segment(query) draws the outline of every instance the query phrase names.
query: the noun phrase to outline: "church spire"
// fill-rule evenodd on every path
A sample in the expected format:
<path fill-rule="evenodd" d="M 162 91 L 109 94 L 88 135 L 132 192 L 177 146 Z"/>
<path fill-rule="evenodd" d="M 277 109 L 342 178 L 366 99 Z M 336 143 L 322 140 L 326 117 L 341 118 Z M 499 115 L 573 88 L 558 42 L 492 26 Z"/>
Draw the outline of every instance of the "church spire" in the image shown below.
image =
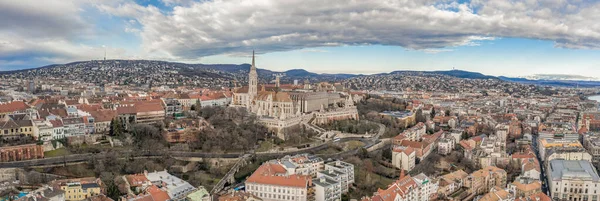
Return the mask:
<path fill-rule="evenodd" d="M 255 56 L 254 51 L 253 49 L 252 61 L 252 65 L 249 74 L 249 79 L 248 84 L 249 82 L 249 88 L 248 92 L 249 96 L 249 100 L 253 100 L 254 98 L 257 94 L 258 90 L 257 91 L 258 85 L 258 77 L 257 70 L 255 64 Z"/>
<path fill-rule="evenodd" d="M 256 70 L 255 63 L 255 53 L 253 49 L 252 57 L 252 61 L 251 70 Z"/>

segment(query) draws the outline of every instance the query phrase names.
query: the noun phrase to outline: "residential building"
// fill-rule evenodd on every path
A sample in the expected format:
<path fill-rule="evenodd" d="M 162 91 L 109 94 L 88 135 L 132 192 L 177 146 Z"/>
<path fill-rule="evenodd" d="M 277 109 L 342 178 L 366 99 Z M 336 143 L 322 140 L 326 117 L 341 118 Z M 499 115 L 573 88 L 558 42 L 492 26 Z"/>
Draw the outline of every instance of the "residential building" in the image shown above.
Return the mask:
<path fill-rule="evenodd" d="M 238 191 L 233 191 L 235 192 L 225 194 L 219 197 L 218 200 L 219 201 L 262 201 L 262 199 L 250 193 L 246 192 Z"/>
<path fill-rule="evenodd" d="M 410 111 L 385 111 L 378 114 L 382 116 L 382 117 L 386 117 L 396 121 L 402 125 L 405 125 L 405 127 L 409 127 L 410 125 L 414 125 L 416 122 L 416 118 L 415 113 L 414 113 Z"/>
<path fill-rule="evenodd" d="M 437 148 L 438 146 L 438 153 L 442 155 L 447 155 L 451 153 L 454 149 L 456 143 L 454 138 L 452 137 L 444 137 L 439 140 L 438 143 Z"/>
<path fill-rule="evenodd" d="M 94 111 L 90 112 L 91 116 L 94 117 L 94 130 L 95 128 L 94 133 L 107 133 L 110 131 L 110 127 L 112 120 L 117 118 L 118 115 L 116 110 L 97 110 L 99 111 Z"/>
<path fill-rule="evenodd" d="M 212 200 L 210 195 L 208 191 L 202 186 L 200 186 L 194 191 L 190 193 L 186 196 L 185 201 L 210 201 Z"/>
<path fill-rule="evenodd" d="M 324 176 L 313 180 L 313 181 L 315 193 L 315 200 L 318 201 L 334 201 L 341 200 L 342 191 L 340 190 L 342 189 L 340 181 L 335 181 Z"/>
<path fill-rule="evenodd" d="M 468 188 L 470 193 L 479 194 L 488 193 L 490 189 L 494 187 L 494 186 L 499 187 L 505 187 L 507 183 L 507 174 L 505 170 L 498 168 L 494 166 L 489 166 L 471 173 L 464 183 L 464 186 Z"/>
<path fill-rule="evenodd" d="M 70 118 L 66 118 L 62 119 L 63 128 L 64 136 L 67 137 L 83 135 L 86 133 L 86 130 L 84 121 L 82 117 L 72 117 Z"/>
<path fill-rule="evenodd" d="M 516 197 L 514 201 L 552 201 L 552 200 L 549 196 L 542 192 L 526 197 Z"/>
<path fill-rule="evenodd" d="M 100 179 L 91 177 L 86 178 L 75 179 L 59 180 L 53 182 L 55 186 L 59 186 L 61 190 L 65 191 L 65 200 L 84 200 L 88 198 L 93 196 L 102 194 L 102 183 Z"/>
<path fill-rule="evenodd" d="M 479 201 L 513 201 L 515 197 L 506 190 L 500 187 L 496 186 L 493 186 L 489 191 L 489 192 L 478 199 L 476 200 Z"/>
<path fill-rule="evenodd" d="M 433 197 L 437 191 L 438 186 L 437 182 L 430 180 L 427 176 L 422 173 L 413 177 L 409 175 L 404 176 L 404 171 L 402 171 L 400 178 L 395 182 L 390 185 L 387 189 L 380 189 L 371 197 L 366 197 L 362 198 L 362 201 L 381 201 L 385 200 L 404 201 L 425 201 L 432 200 L 436 197 Z"/>
<path fill-rule="evenodd" d="M 15 201 L 39 201 L 43 200 L 52 201 L 62 201 L 66 200 L 65 195 L 65 191 L 62 190 L 58 188 L 56 188 L 49 186 L 44 186 L 30 192 L 25 196 L 18 199 Z"/>
<path fill-rule="evenodd" d="M 449 173 L 440 177 L 439 182 L 438 194 L 444 196 L 449 196 L 458 190 L 463 187 L 465 179 L 467 179 L 468 175 L 467 173 L 462 170 L 458 170 L 451 173 Z"/>
<path fill-rule="evenodd" d="M 28 108 L 30 108 L 31 107 L 24 102 L 22 101 L 10 101 L 12 102 L 4 103 L 0 103 L 0 119 L 2 119 L 6 117 L 6 116 L 10 114 L 21 113 L 25 113 Z"/>
<path fill-rule="evenodd" d="M 406 171 L 410 171 L 415 167 L 416 159 L 416 153 L 414 149 L 410 147 L 401 146 L 397 146 L 392 149 L 392 163 L 396 168 L 401 169 Z"/>
<path fill-rule="evenodd" d="M 183 199 L 190 193 L 196 190 L 192 185 L 185 181 L 168 173 L 166 170 L 161 171 L 149 172 L 145 171 L 144 174 L 149 181 L 155 186 L 161 189 L 166 191 L 170 199 L 174 200 Z"/>
<path fill-rule="evenodd" d="M 541 138 L 543 139 L 539 139 L 538 147 L 540 158 L 545 159 L 546 157 L 547 150 L 548 150 L 553 147 L 583 147 L 581 144 L 578 140 L 571 140 L 553 139 L 549 139 Z"/>
<path fill-rule="evenodd" d="M 536 194 L 542 192 L 541 190 L 542 184 L 540 180 L 536 179 L 522 177 L 518 177 L 513 183 L 508 184 L 508 188 L 514 197 L 528 197 Z"/>
<path fill-rule="evenodd" d="M 590 155 L 586 149 L 582 147 L 552 147 L 546 150 L 546 158 L 542 159 L 547 162 L 553 160 L 557 159 L 568 160 L 585 160 L 591 162 L 592 162 L 592 155 Z"/>
<path fill-rule="evenodd" d="M 162 100 L 164 105 L 165 111 L 165 115 L 171 117 L 178 116 L 182 115 L 183 110 L 183 106 L 182 105 L 177 99 L 173 98 L 163 98 L 160 100 Z"/>
<path fill-rule="evenodd" d="M 335 161 L 329 162 L 325 164 L 325 172 L 330 171 L 342 173 L 337 177 L 339 178 L 331 177 L 330 178 L 341 183 L 341 191 L 342 193 L 346 193 L 349 191 L 349 187 L 353 185 L 355 181 L 354 176 L 354 165 L 343 161 L 337 160 Z M 323 174 L 326 175 L 328 174 Z M 321 176 L 316 176 L 319 177 Z"/>
<path fill-rule="evenodd" d="M 285 167 L 279 164 L 268 162 L 261 165 L 245 182 L 246 191 L 266 201 L 284 200 L 305 201 L 309 199 L 309 187 L 312 186 L 312 180 L 310 176 L 306 175 L 289 174 Z"/>
<path fill-rule="evenodd" d="M 300 154 L 292 156 L 286 156 L 275 161 L 285 167 L 289 174 L 306 175 L 313 177 L 317 177 L 317 172 L 321 171 L 325 169 L 325 164 L 322 158 L 318 157 L 314 155 L 304 153 L 306 154 Z"/>
<path fill-rule="evenodd" d="M 599 164 L 600 162 L 600 134 L 596 133 L 588 133 L 584 135 L 583 136 L 583 145 L 586 150 L 591 154 L 593 164 Z"/>

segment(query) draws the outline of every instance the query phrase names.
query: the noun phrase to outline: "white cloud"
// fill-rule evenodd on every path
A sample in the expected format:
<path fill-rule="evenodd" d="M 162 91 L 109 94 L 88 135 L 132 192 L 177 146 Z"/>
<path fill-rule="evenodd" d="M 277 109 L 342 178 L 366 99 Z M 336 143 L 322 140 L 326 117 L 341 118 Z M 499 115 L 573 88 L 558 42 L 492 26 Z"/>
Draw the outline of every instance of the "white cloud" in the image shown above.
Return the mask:
<path fill-rule="evenodd" d="M 449 0 L 373 0 L 369 1 L 353 0 L 205 0 L 198 1 L 184 0 L 163 0 L 162 5 L 172 6 L 164 11 L 154 6 L 142 6 L 131 0 L 47 0 L 42 2 L 33 0 L 0 1 L 0 60 L 20 60 L 29 54 L 37 58 L 57 58 L 61 60 L 95 58 L 95 47 L 82 45 L 80 41 L 91 41 L 95 39 L 97 19 L 84 15 L 92 10 L 109 14 L 123 20 L 122 33 L 108 33 L 113 34 L 133 33 L 142 40 L 141 51 L 121 56 L 188 61 L 211 55 L 243 55 L 254 49 L 262 53 L 293 50 L 314 51 L 321 47 L 383 45 L 400 46 L 407 49 L 434 53 L 453 50 L 456 46 L 479 46 L 480 42 L 504 37 L 527 38 L 553 41 L 558 48 L 600 49 L 600 1 L 563 0 L 472 0 L 468 3 L 459 3 Z M 124 52 L 120 48 L 114 47 L 115 51 Z"/>
<path fill-rule="evenodd" d="M 143 49 L 148 52 L 164 54 L 176 59 L 191 59 L 209 55 L 228 54 L 236 54 L 256 49 L 265 52 L 283 51 L 331 46 L 352 45 L 370 45 L 375 44 L 401 46 L 409 49 L 430 52 L 448 51 L 457 46 L 477 46 L 481 40 L 492 40 L 497 37 L 508 37 L 527 38 L 554 41 L 557 47 L 570 48 L 600 48 L 600 3 L 540 0 L 518 1 L 492 0 L 474 0 L 468 4 L 461 4 L 451 1 L 413 0 L 361 1 L 335 0 L 326 1 L 316 0 L 236 0 L 213 0 L 215 1 L 186 2 L 184 6 L 175 6 L 172 12 L 164 13 L 152 6 L 143 7 L 134 3 L 125 3 L 113 8 L 105 8 L 104 10 L 115 15 L 135 18 L 142 26 L 140 34 L 143 41 Z"/>
<path fill-rule="evenodd" d="M 64 63 L 79 60 L 100 59 L 103 55 L 103 48 L 81 44 L 82 41 L 94 40 L 97 36 L 94 27 L 95 21 L 91 21 L 83 13 L 89 13 L 90 5 L 88 0 L 77 0 L 73 1 L 59 0 L 47 0 L 43 1 L 29 0 L 20 0 L 18 1 L 0 1 L 0 56 L 0 66 L 18 66 L 31 67 L 51 63 Z M 120 48 L 107 48 L 113 52 L 123 54 L 124 50 Z"/>

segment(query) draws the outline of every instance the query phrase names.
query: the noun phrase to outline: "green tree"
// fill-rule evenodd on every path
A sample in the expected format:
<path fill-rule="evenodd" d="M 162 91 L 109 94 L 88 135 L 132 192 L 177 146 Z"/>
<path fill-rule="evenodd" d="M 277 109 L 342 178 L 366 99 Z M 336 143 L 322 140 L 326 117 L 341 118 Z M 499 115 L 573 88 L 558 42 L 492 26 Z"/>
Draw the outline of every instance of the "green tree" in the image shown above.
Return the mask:
<path fill-rule="evenodd" d="M 466 131 L 464 133 L 463 131 L 461 138 L 464 139 L 468 139 L 469 137 L 469 136 Z"/>
<path fill-rule="evenodd" d="M 418 109 L 416 112 L 416 122 L 418 123 L 420 122 L 425 123 L 426 121 L 426 120 L 421 109 Z"/>
<path fill-rule="evenodd" d="M 436 114 L 436 113 L 435 109 L 436 108 L 432 107 L 432 110 L 430 114 L 432 116 L 430 116 L 432 120 L 435 116 Z"/>
<path fill-rule="evenodd" d="M 121 136 L 123 133 L 123 126 L 119 118 L 114 118 L 111 120 L 109 134 L 112 136 Z"/>

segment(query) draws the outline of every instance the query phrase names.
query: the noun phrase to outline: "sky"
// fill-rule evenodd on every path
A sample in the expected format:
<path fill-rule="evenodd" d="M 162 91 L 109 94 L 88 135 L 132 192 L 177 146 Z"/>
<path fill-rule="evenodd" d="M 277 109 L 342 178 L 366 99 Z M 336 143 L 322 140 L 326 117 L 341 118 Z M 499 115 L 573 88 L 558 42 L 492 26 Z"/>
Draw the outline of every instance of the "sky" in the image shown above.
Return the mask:
<path fill-rule="evenodd" d="M 251 51 L 257 51 L 257 67 L 279 71 L 299 68 L 318 73 L 345 73 L 368 74 L 401 70 L 442 70 L 459 69 L 499 76 L 524 76 L 536 74 L 569 74 L 600 78 L 600 1 L 596 0 L 336 0 L 94 0 L 0 0 L 0 70 L 11 70 L 103 58 L 106 50 L 107 59 L 142 59 L 174 61 L 188 63 L 208 63 L 233 64 L 250 63 Z"/>

